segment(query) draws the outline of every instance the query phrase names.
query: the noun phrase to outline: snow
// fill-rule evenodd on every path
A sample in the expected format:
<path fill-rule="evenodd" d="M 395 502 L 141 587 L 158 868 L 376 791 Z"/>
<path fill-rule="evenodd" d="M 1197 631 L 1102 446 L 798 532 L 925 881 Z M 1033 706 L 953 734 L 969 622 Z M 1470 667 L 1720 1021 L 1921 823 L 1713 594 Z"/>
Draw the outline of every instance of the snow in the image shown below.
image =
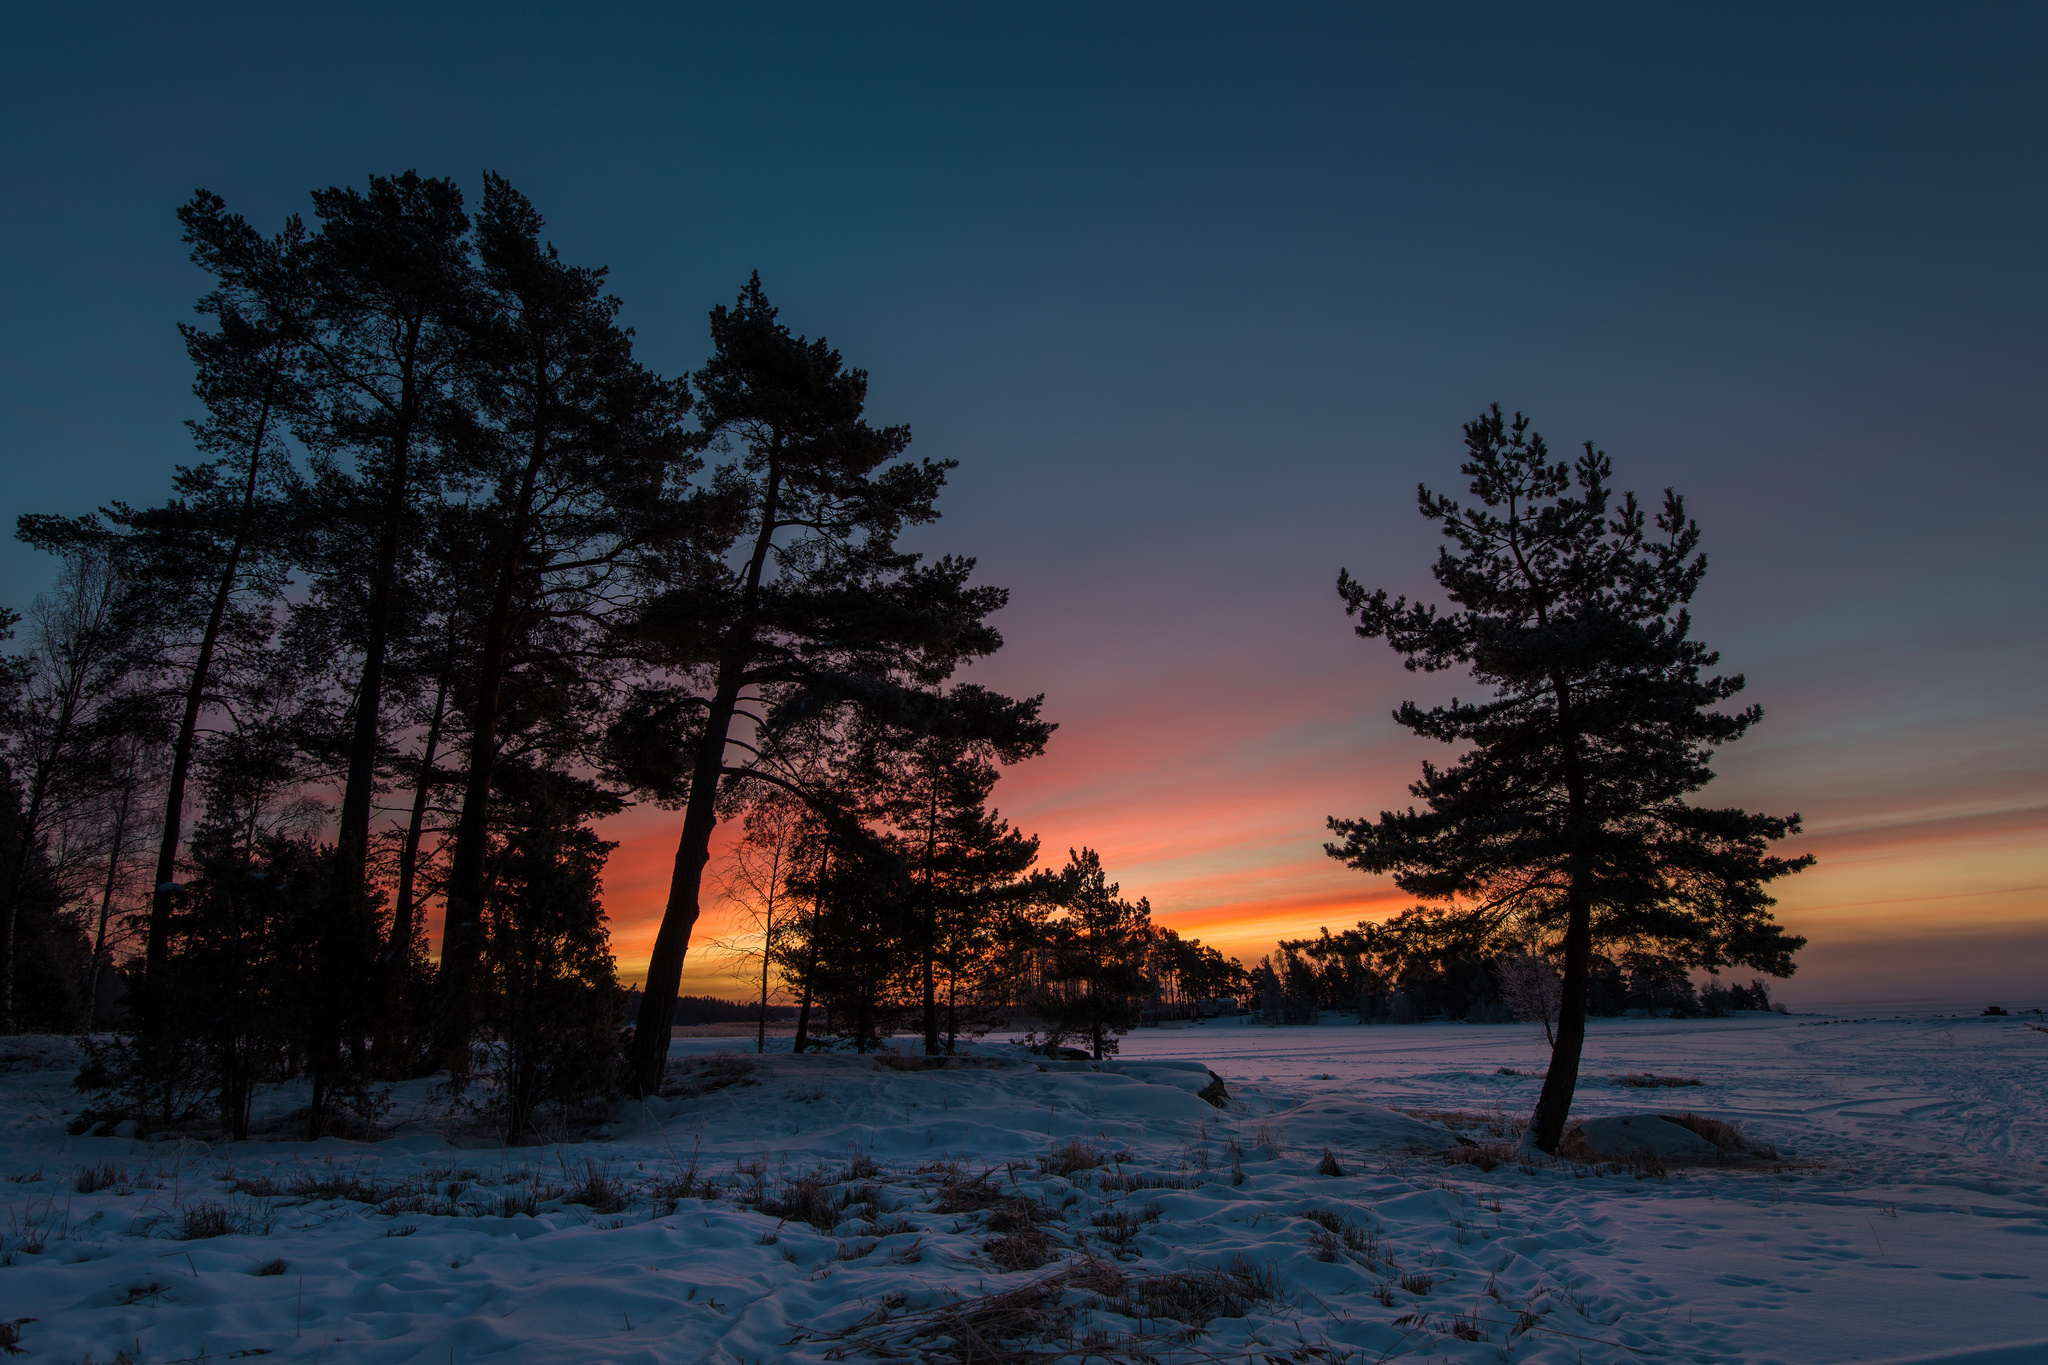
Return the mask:
<path fill-rule="evenodd" d="M 671 1069 L 689 1095 L 625 1104 L 583 1140 L 508 1149 L 457 1123 L 432 1082 L 398 1087 L 387 1140 L 235 1143 L 65 1136 L 77 1050 L 67 1039 L 0 1039 L 0 1323 L 19 1318 L 24 1361 L 214 1361 L 265 1354 L 280 1362 L 755 1362 L 964 1357 L 961 1333 L 1037 1321 L 1040 1339 L 1012 1342 L 1046 1360 L 1095 1331 L 1094 1359 L 1483 1362 L 1929 1362 L 1992 1365 L 2048 1362 L 2048 1035 L 2025 1019 L 1754 1017 L 1594 1022 L 1576 1117 L 1689 1112 L 1737 1122 L 1779 1159 L 1652 1169 L 1574 1163 L 1468 1164 L 1514 1133 L 1541 1083 L 1543 1040 L 1526 1026 L 1256 1028 L 1226 1023 L 1131 1034 L 1116 1063 L 1042 1063 L 993 1040 L 958 1070 L 897 1069 L 846 1054 L 729 1059 L 751 1039 L 678 1038 Z M 1701 1081 L 1643 1090 L 1611 1079 L 1641 1072 Z M 1221 1110 L 1201 1097 L 1220 1075 L 1231 1097 Z M 266 1100 L 274 1113 L 305 1101 L 288 1087 Z"/>

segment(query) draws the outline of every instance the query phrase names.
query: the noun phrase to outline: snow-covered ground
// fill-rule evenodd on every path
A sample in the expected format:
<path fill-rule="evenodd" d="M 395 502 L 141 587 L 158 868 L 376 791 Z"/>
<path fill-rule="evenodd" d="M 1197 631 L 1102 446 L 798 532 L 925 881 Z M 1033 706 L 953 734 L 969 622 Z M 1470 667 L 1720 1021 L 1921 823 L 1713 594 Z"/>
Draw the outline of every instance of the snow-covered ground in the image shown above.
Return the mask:
<path fill-rule="evenodd" d="M 1982 1365 L 2048 1362 L 2048 1035 L 2026 1019 L 1750 1017 L 1713 1021 L 1595 1021 L 1577 1115 L 1689 1111 L 1738 1122 L 1781 1159 L 1650 1172 L 1608 1165 L 1470 1164 L 1533 1100 L 1546 1051 L 1527 1026 L 1257 1028 L 1225 1024 L 1134 1033 L 1115 1066 L 1039 1065 L 1000 1045 L 966 1069 L 906 1072 L 851 1055 L 728 1060 L 748 1040 L 678 1039 L 675 1076 L 698 1094 L 623 1106 L 589 1141 L 508 1149 L 451 1131 L 430 1083 L 401 1087 L 386 1141 L 218 1144 L 65 1136 L 73 1051 L 64 1040 L 0 1040 L 0 1310 L 30 1362 L 209 1362 L 267 1354 L 282 1362 L 755 1362 L 883 1359 L 1321 1362 L 1831 1362 L 1923 1359 Z M 1643 1071 L 1702 1083 L 1644 1091 L 1610 1079 Z M 1201 1097 L 1215 1072 L 1230 1091 L 1221 1110 Z"/>

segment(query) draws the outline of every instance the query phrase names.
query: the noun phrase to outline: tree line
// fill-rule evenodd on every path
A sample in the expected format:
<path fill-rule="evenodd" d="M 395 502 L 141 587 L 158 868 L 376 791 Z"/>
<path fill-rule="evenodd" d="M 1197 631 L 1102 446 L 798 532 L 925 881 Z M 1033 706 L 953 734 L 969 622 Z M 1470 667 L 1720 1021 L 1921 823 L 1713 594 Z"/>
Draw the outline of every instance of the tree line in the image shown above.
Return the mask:
<path fill-rule="evenodd" d="M 486 176 L 474 212 L 454 182 L 410 173 L 314 192 L 311 213 L 265 234 L 203 190 L 179 211 L 186 246 L 211 283 L 182 333 L 202 410 L 165 502 L 20 518 L 18 536 L 59 560 L 57 587 L 0 624 L 25 639 L 0 676 L 0 1028 L 115 1028 L 80 1076 L 100 1111 L 168 1125 L 202 1111 L 243 1137 L 258 1087 L 292 1076 L 309 1081 L 308 1134 L 373 1113 L 378 1082 L 445 1069 L 458 1083 L 485 1072 L 507 1133 L 618 1091 L 657 1089 L 720 825 L 742 826 L 729 883 L 753 912 L 760 1005 L 779 988 L 796 1000 L 797 1045 L 867 1046 L 908 1025 L 931 1056 L 1019 1016 L 1102 1057 L 1148 1002 L 1170 1011 L 1214 995 L 1349 1002 L 1370 1014 L 1454 1010 L 1486 991 L 1539 1012 L 1554 1044 L 1529 1141 L 1551 1151 L 1564 1131 L 1589 1013 L 1620 997 L 1700 1008 L 1688 972 L 1740 966 L 1783 977 L 1803 942 L 1772 920 L 1769 884 L 1813 862 L 1769 852 L 1800 820 L 1692 804 L 1714 754 L 1762 718 L 1691 632 L 1688 606 L 1706 571 L 1699 529 L 1670 490 L 1654 511 L 1612 491 L 1604 453 L 1556 461 L 1525 420 L 1493 408 L 1465 428 L 1469 505 L 1419 487 L 1419 509 L 1447 538 L 1433 571 L 1450 606 L 1407 602 L 1340 574 L 1337 587 L 1361 637 L 1387 640 L 1413 671 L 1466 670 L 1484 696 L 1394 712 L 1413 733 L 1464 748 L 1450 765 L 1425 764 L 1408 809 L 1333 821 L 1329 854 L 1425 902 L 1391 924 L 1289 943 L 1257 973 L 1156 925 L 1084 848 L 1055 871 L 989 803 L 1001 769 L 1042 753 L 1054 729 L 1040 704 L 955 679 L 998 648 L 1003 589 L 974 581 L 973 559 L 908 550 L 905 532 L 931 523 L 953 462 L 909 458 L 910 429 L 868 420 L 866 373 L 783 323 L 756 277 L 710 315 L 710 359 L 692 374 L 666 378 L 641 364 L 601 270 L 562 261 L 533 206 L 500 176 Z M 643 989 L 627 1021 L 607 936 L 599 821 L 637 802 L 677 814 L 673 872 Z"/>
<path fill-rule="evenodd" d="M 954 676 L 1003 644 L 989 619 L 1007 600 L 962 556 L 927 557 L 902 546 L 905 530 L 933 522 L 952 462 L 909 458 L 910 429 L 868 420 L 866 373 L 783 324 L 756 276 L 710 315 L 710 359 L 693 374 L 666 378 L 641 363 L 602 270 L 563 261 L 531 202 L 493 174 L 473 207 L 454 182 L 408 173 L 314 192 L 311 213 L 266 234 L 204 190 L 179 210 L 184 242 L 210 284 L 182 332 L 202 410 L 165 502 L 20 518 L 18 536 L 60 561 L 56 588 L 1 622 L 27 646 L 7 661 L 0 813 L 6 924 L 0 932 L 0 1028 L 116 1029 L 86 1068 L 95 1110 L 165 1125 L 208 1111 L 227 1134 L 245 1136 L 257 1086 L 296 1076 L 310 1081 L 309 1134 L 375 1110 L 375 1083 L 444 1069 L 459 1080 L 488 1070 L 509 1131 L 527 1130 L 537 1113 L 658 1086 L 718 826 L 743 821 L 747 856 L 765 858 L 764 966 L 801 992 L 800 1031 L 865 1047 L 913 1014 L 934 1053 L 1030 1003 L 1057 1033 L 1107 1050 L 1156 958 L 1170 985 L 1221 961 L 1154 929 L 1083 850 L 1063 873 L 1032 872 L 1038 848 L 987 805 L 1000 767 L 1040 754 L 1052 730 L 1035 698 L 1009 698 Z M 673 881 L 634 1019 L 624 1020 L 601 897 L 609 844 L 595 823 L 637 801 L 678 814 Z"/>

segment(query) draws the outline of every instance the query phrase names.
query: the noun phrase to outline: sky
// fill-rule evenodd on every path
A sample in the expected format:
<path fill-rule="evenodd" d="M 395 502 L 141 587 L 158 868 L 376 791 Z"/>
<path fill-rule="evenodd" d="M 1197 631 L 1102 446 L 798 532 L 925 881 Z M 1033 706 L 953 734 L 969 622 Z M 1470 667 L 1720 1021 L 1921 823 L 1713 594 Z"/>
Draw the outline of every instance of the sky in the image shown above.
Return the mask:
<path fill-rule="evenodd" d="M 1403 806 L 1421 760 L 1451 756 L 1389 719 L 1400 700 L 1444 701 L 1457 680 L 1405 673 L 1383 644 L 1353 638 L 1333 587 L 1340 566 L 1374 586 L 1428 595 L 1435 538 L 1413 507 L 1416 483 L 1459 493 L 1460 426 L 1490 402 L 1526 412 L 1559 451 L 1595 440 L 1624 488 L 1684 493 L 1712 561 L 1694 620 L 1767 713 L 1700 799 L 1802 816 L 1817 867 L 1782 886 L 1780 918 L 1813 941 L 1779 995 L 1793 1002 L 2048 1000 L 2048 537 L 2042 534 L 2048 149 L 2047 12 L 2035 6 L 612 6 L 49 6 L 13 17 L 1 60 L 0 517 L 162 497 L 195 406 L 176 329 L 205 283 L 179 248 L 174 208 L 203 186 L 266 227 L 306 208 L 310 190 L 410 168 L 479 186 L 495 169 L 535 200 L 567 260 L 608 266 L 647 365 L 675 374 L 703 363 L 707 313 L 757 269 L 786 322 L 870 371 L 872 415 L 913 425 L 915 455 L 961 462 L 918 548 L 976 556 L 982 580 L 1009 588 L 1004 650 L 966 676 L 1044 702 L 1058 729 L 1045 756 L 1009 771 L 994 799 L 1055 860 L 1084 844 L 1164 922 L 1249 960 L 1286 938 L 1402 909 L 1400 892 L 1324 857 L 1325 819 Z M 645 964 L 679 817 L 643 807 L 615 820 L 607 902 L 622 971 Z M 0 547 L 0 603 L 26 605 L 52 566 L 13 542 Z M 684 988 L 738 994 L 715 952 L 694 950 Z"/>

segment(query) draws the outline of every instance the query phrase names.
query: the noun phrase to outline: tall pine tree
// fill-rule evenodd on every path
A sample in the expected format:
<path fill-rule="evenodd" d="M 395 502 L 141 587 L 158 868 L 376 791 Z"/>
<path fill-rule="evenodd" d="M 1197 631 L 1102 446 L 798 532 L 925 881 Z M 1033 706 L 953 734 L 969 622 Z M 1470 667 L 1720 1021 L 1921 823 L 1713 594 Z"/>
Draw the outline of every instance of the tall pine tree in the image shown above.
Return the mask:
<path fill-rule="evenodd" d="M 739 456 L 715 469 L 710 488 L 718 555 L 685 560 L 687 571 L 643 613 L 641 630 L 683 682 L 682 690 L 648 688 L 622 722 L 615 748 L 671 754 L 667 774 L 640 779 L 685 810 L 669 892 L 639 1009 L 630 1069 L 642 1094 L 659 1085 L 682 966 L 700 910 L 702 885 L 723 782 L 797 785 L 761 756 L 776 736 L 815 728 L 820 715 L 848 710 L 910 711 L 963 661 L 995 651 L 1002 638 L 985 620 L 1007 597 L 1000 588 L 968 586 L 973 561 L 946 557 L 929 566 L 896 545 L 903 526 L 931 521 L 949 463 L 899 461 L 911 437 L 906 427 L 875 427 L 864 418 L 868 378 L 823 342 L 796 336 L 780 323 L 756 276 L 731 308 L 716 307 L 710 322 L 716 353 L 695 378 L 705 436 Z"/>
<path fill-rule="evenodd" d="M 1428 763 L 1411 790 L 1424 807 L 1329 823 L 1344 842 L 1325 846 L 1331 855 L 1429 901 L 1450 902 L 1497 920 L 1522 919 L 1562 937 L 1564 967 L 1558 1038 L 1527 1140 L 1554 1152 L 1566 1126 L 1582 1049 L 1594 942 L 1658 943 L 1694 967 L 1740 963 L 1785 976 L 1803 942 L 1772 921 L 1766 885 L 1813 862 L 1769 855 L 1768 844 L 1798 831 L 1800 819 L 1694 806 L 1683 799 L 1710 782 L 1712 750 L 1741 737 L 1762 715 L 1760 708 L 1717 710 L 1745 686 L 1741 675 L 1701 677 L 1719 657 L 1691 638 L 1688 604 L 1707 569 L 1698 528 L 1669 489 L 1652 522 L 1632 493 L 1612 504 L 1609 458 L 1588 444 L 1576 462 L 1554 461 L 1521 414 L 1508 423 L 1497 405 L 1465 428 L 1471 507 L 1419 487 L 1420 510 L 1447 538 L 1432 572 L 1453 606 L 1445 610 L 1368 590 L 1343 572 L 1337 586 L 1362 638 L 1385 638 L 1414 672 L 1466 668 L 1490 697 L 1426 709 L 1405 701 L 1394 718 L 1420 736 L 1473 746 L 1447 769 Z"/>

